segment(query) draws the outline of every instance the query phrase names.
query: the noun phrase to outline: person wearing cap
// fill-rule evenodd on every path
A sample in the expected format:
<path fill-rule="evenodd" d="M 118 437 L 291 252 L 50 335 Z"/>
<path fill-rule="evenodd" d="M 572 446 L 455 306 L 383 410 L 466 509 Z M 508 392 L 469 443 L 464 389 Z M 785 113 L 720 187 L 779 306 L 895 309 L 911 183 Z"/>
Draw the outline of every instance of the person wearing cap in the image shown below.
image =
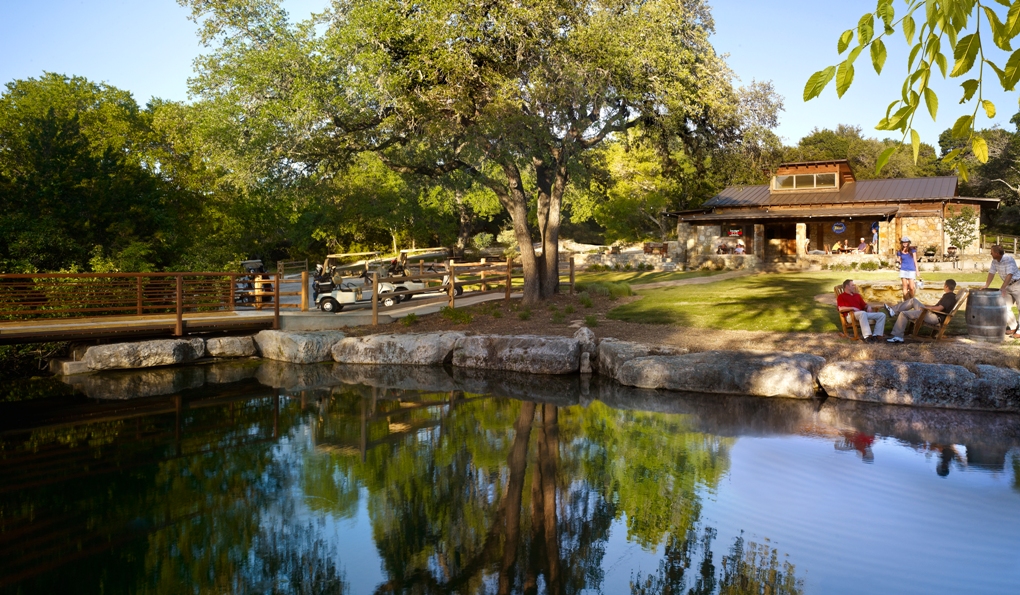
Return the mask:
<path fill-rule="evenodd" d="M 1020 338 L 1020 334 L 1017 334 L 1017 319 L 1013 312 L 1013 304 L 1020 305 L 1020 274 L 1015 259 L 1010 255 L 1006 255 L 1001 245 L 993 245 L 990 249 L 992 260 L 984 289 L 988 289 L 996 274 L 1002 278 L 1002 285 L 1000 290 L 1007 305 L 1006 334 L 1011 334 L 1015 338 Z"/>
<path fill-rule="evenodd" d="M 861 239 L 860 237 L 860 243 L 857 249 L 858 252 L 863 254 L 867 252 L 868 246 L 865 240 L 866 239 L 862 237 Z"/>
<path fill-rule="evenodd" d="M 911 245 L 911 241 L 909 237 L 902 237 L 900 241 L 900 246 L 896 253 L 896 257 L 900 267 L 900 276 L 903 294 L 903 301 L 906 302 L 915 297 L 916 289 L 915 280 L 917 277 L 917 271 L 916 248 Z"/>

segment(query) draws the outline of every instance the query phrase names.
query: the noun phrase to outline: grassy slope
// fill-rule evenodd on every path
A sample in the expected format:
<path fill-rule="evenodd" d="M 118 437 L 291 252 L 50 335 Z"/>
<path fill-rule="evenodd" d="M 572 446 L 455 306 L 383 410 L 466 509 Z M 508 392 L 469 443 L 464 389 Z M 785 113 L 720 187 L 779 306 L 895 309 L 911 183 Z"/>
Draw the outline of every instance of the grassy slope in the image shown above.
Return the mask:
<path fill-rule="evenodd" d="M 587 272 L 575 274 L 575 280 L 579 282 L 622 282 L 634 285 L 666 281 L 672 281 L 690 278 L 711 276 L 722 273 L 724 271 L 699 271 L 682 272 L 650 271 L 646 272 L 622 271 L 611 271 L 592 273 Z"/>
<path fill-rule="evenodd" d="M 838 319 L 833 306 L 816 302 L 813 296 L 831 292 L 833 286 L 840 283 L 848 276 L 860 281 L 897 280 L 889 271 L 871 273 L 861 272 L 831 272 L 755 275 L 706 284 L 654 289 L 639 291 L 643 298 L 616 308 L 607 313 L 609 318 L 631 322 L 665 324 L 675 324 L 681 326 L 736 330 L 828 332 L 838 328 Z M 986 273 L 929 273 L 924 273 L 924 279 L 931 284 L 951 277 L 959 281 L 984 281 Z M 948 331 L 953 334 L 965 332 L 965 317 L 956 316 Z"/>

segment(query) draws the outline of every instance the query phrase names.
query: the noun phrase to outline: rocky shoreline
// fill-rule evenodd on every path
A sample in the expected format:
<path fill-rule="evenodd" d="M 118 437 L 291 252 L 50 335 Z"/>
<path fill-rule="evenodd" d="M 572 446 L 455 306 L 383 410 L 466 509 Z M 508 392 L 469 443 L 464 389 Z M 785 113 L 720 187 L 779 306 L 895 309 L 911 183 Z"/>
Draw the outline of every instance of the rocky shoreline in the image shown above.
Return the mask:
<path fill-rule="evenodd" d="M 447 366 L 466 372 L 480 370 L 542 375 L 541 384 L 557 382 L 556 377 L 594 374 L 627 387 L 694 393 L 809 399 L 830 397 L 842 400 L 932 408 L 1006 412 L 1020 412 L 1020 371 L 982 364 L 974 372 L 958 365 L 879 360 L 861 361 L 828 360 L 820 356 L 794 352 L 744 350 L 688 352 L 683 348 L 647 345 L 608 338 L 598 340 L 589 328 L 580 328 L 573 337 L 526 335 L 481 335 L 453 331 L 412 334 L 377 334 L 351 338 L 338 331 L 297 332 L 263 331 L 252 337 L 160 340 L 89 347 L 81 361 L 67 363 L 59 370 L 76 385 L 90 382 L 74 374 L 114 370 L 158 368 L 201 361 L 205 358 L 261 357 L 265 360 L 307 365 L 331 362 L 348 366 L 397 366 L 418 369 L 404 380 L 414 384 L 416 375 L 425 386 L 449 376 L 430 374 Z M 327 366 L 316 366 L 312 386 L 344 381 L 349 372 L 340 373 Z M 112 386 L 102 392 L 113 399 L 116 392 Z M 521 386 L 520 395 L 527 396 L 527 386 Z M 184 380 L 190 386 L 200 380 Z"/>

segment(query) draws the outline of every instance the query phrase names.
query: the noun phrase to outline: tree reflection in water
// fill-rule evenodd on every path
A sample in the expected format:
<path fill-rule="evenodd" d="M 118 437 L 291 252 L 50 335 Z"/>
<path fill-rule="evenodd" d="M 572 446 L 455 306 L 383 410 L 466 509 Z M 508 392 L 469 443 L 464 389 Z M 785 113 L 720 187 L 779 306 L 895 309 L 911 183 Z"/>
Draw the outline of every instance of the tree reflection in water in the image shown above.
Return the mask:
<path fill-rule="evenodd" d="M 663 545 L 664 556 L 655 575 L 632 578 L 634 593 L 800 593 L 792 564 L 779 562 L 777 550 L 737 538 L 717 573 L 711 548 L 716 531 L 700 525 L 702 489 L 713 489 L 728 468 L 731 439 L 693 431 L 684 416 L 616 410 L 596 402 L 585 408 L 486 398 L 462 393 L 401 396 L 399 401 L 375 390 L 369 395 L 350 390 L 334 395 L 332 410 L 321 418 L 314 435 L 318 449 L 308 457 L 329 457 L 331 467 L 306 461 L 304 486 L 311 507 L 336 501 L 339 514 L 351 515 L 357 483 L 368 489 L 368 510 L 386 578 L 375 593 L 569 593 L 602 588 L 606 547 L 614 521 L 625 521 L 628 539 L 650 551 Z M 317 484 L 333 479 L 343 496 Z"/>

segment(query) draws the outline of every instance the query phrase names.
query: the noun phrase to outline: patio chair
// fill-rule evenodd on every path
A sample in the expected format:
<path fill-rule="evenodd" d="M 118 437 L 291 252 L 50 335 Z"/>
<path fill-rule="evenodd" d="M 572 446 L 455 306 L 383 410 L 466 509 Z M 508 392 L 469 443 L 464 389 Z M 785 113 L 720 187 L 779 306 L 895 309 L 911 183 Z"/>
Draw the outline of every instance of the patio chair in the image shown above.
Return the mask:
<path fill-rule="evenodd" d="M 853 308 L 843 307 L 842 308 L 837 305 L 837 307 L 842 328 L 842 335 L 849 339 L 856 340 L 861 340 L 863 336 L 859 321 L 853 314 Z M 835 285 L 834 292 L 837 299 L 844 293 L 844 289 L 842 285 Z M 850 330 L 852 330 L 853 336 L 850 335 Z"/>
<path fill-rule="evenodd" d="M 940 340 L 943 336 L 946 329 L 961 306 L 965 302 L 968 295 L 968 290 L 962 289 L 958 294 L 956 303 L 949 313 L 935 312 L 926 307 L 923 308 L 924 312 L 915 322 L 913 328 L 913 335 L 915 338 L 936 341 Z M 934 325 L 925 321 L 927 312 L 934 314 L 939 318 L 939 323 Z M 928 337 L 924 337 L 920 334 L 923 327 L 928 327 L 932 329 L 932 334 Z"/>

